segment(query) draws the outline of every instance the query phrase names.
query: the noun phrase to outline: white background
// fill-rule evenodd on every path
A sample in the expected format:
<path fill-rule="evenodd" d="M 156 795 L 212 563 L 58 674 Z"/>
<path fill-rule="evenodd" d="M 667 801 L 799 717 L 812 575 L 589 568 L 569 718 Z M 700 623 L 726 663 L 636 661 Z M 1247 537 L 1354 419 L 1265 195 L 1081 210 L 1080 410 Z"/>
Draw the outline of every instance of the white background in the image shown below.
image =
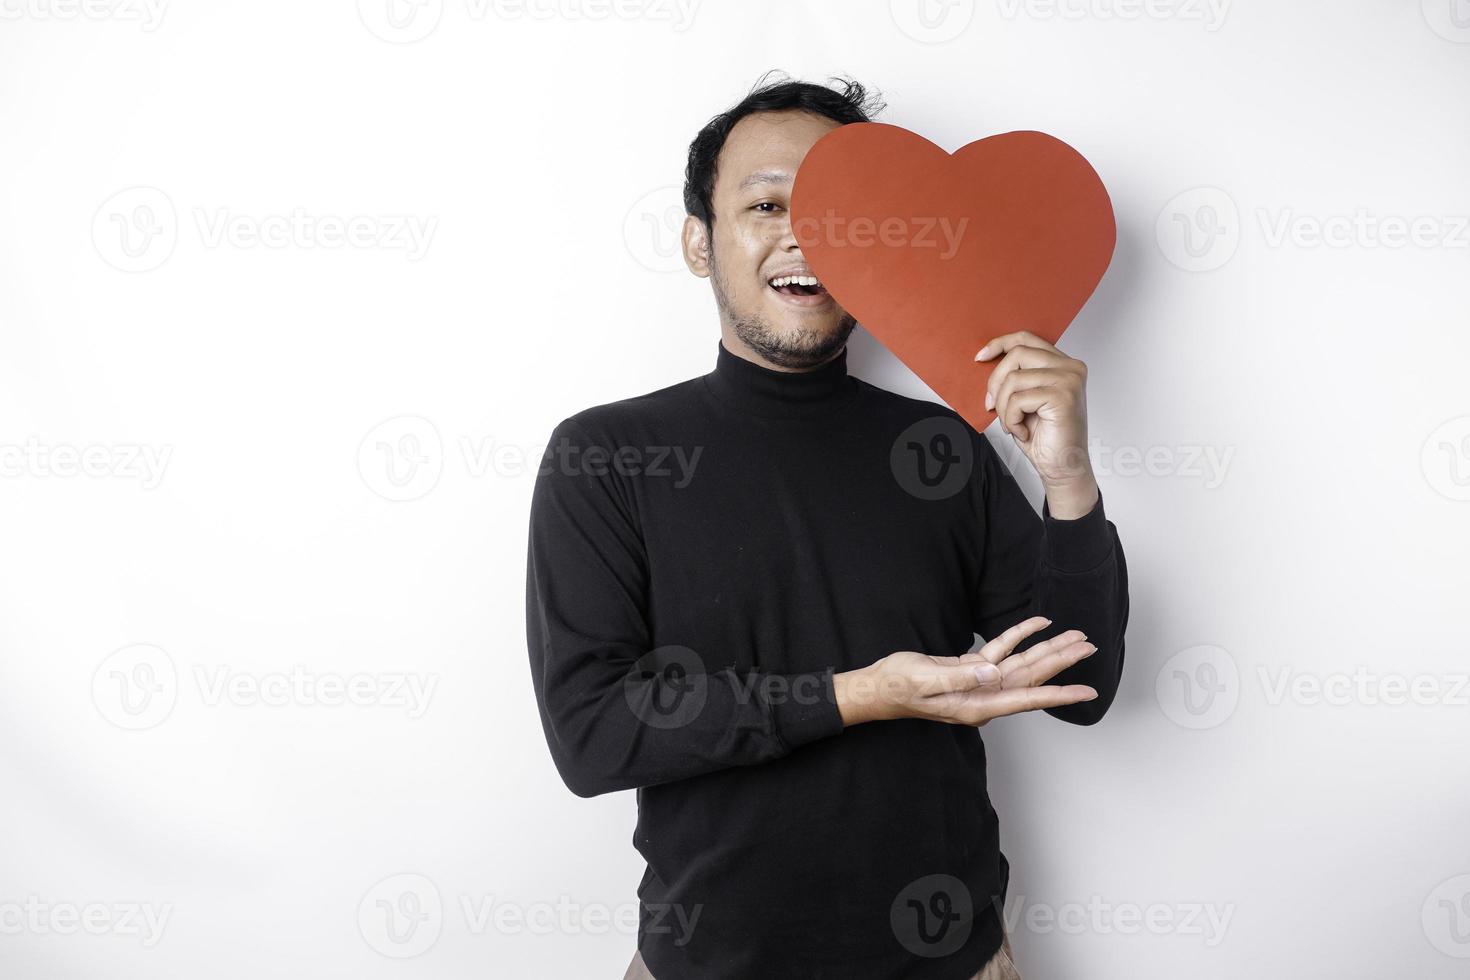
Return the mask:
<path fill-rule="evenodd" d="M 877 3 L 628 0 L 615 8 L 429 0 L 391 20 L 383 0 L 349 3 L 0 0 L 0 796 L 0 973 L 12 978 L 619 977 L 634 947 L 634 795 L 575 799 L 550 765 L 531 692 L 523 631 L 526 511 L 540 448 L 555 422 L 582 408 L 671 384 L 712 368 L 718 330 L 708 284 L 683 272 L 674 249 L 684 152 L 696 130 L 772 66 L 815 80 L 842 71 L 883 90 L 893 121 L 952 149 L 990 133 L 1039 128 L 1086 154 L 1111 190 L 1120 232 L 1114 264 L 1061 346 L 1088 363 L 1094 461 L 1133 576 L 1123 690 L 1102 725 L 1080 729 L 1037 714 L 986 727 L 1008 857 L 1016 957 L 1028 978 L 1461 977 L 1470 965 L 1470 711 L 1462 609 L 1470 544 L 1469 231 L 1470 6 L 1465 0 L 1184 2 L 965 0 Z M 863 331 L 852 340 L 852 373 L 910 395 L 925 388 Z M 280 687 L 294 673 L 316 684 L 364 684 L 358 703 L 324 704 L 318 688 Z M 419 928 L 389 933 L 387 909 L 414 914 Z M 1035 477 L 991 429 L 1035 501 Z"/>

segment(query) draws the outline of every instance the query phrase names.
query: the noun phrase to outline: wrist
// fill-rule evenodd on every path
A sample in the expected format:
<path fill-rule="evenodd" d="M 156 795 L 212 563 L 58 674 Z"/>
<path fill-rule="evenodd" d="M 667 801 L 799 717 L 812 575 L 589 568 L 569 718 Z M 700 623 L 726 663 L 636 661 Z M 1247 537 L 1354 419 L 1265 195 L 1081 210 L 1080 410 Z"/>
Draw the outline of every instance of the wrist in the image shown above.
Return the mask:
<path fill-rule="evenodd" d="M 1045 493 L 1049 511 L 1053 518 L 1061 520 L 1074 520 L 1085 516 L 1093 510 L 1099 498 L 1100 493 L 1098 485 L 1093 475 L 1089 473 L 1082 478 L 1061 483 L 1045 484 Z"/>
<path fill-rule="evenodd" d="M 879 720 L 883 717 L 879 709 L 877 675 L 873 666 L 833 674 L 834 693 L 844 727 Z"/>

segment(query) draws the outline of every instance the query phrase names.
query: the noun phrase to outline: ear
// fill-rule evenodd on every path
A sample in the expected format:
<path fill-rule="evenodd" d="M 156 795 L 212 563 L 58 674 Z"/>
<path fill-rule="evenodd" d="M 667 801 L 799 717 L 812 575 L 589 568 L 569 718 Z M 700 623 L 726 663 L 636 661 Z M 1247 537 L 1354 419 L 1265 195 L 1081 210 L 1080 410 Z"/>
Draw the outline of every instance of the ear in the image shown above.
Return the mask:
<path fill-rule="evenodd" d="M 692 215 L 686 215 L 682 230 L 681 240 L 683 256 L 687 266 L 694 275 L 707 279 L 710 275 L 711 248 L 710 233 L 704 222 Z"/>

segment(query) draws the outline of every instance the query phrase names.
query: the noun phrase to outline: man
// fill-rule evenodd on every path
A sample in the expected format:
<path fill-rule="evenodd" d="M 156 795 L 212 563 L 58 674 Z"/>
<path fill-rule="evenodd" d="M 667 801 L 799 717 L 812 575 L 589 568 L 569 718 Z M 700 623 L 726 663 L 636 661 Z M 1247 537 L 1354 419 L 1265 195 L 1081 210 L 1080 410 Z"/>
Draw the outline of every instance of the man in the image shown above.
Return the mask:
<path fill-rule="evenodd" d="M 847 374 L 845 343 L 855 324 L 810 272 L 792 233 L 788 197 L 804 153 L 832 127 L 870 118 L 870 96 L 854 81 L 840 89 L 788 81 L 764 85 L 704 127 L 689 149 L 683 251 L 689 269 L 712 283 L 722 329 L 713 372 L 653 392 L 578 412 L 555 427 L 532 498 L 526 615 L 533 682 L 551 755 L 569 789 L 581 797 L 637 788 L 636 846 L 648 863 L 640 885 L 639 950 L 625 976 L 663 980 L 1018 978 L 1000 915 L 1010 872 L 986 790 L 986 756 L 978 728 L 993 718 L 1038 708 L 1075 725 L 1101 720 L 1119 685 L 1128 608 L 1125 558 L 1086 457 L 1085 365 L 1024 330 L 991 339 L 976 360 L 999 358 L 988 384 L 1001 424 L 1039 471 L 1047 493 L 1040 519 L 987 439 L 945 406 L 892 394 Z"/>

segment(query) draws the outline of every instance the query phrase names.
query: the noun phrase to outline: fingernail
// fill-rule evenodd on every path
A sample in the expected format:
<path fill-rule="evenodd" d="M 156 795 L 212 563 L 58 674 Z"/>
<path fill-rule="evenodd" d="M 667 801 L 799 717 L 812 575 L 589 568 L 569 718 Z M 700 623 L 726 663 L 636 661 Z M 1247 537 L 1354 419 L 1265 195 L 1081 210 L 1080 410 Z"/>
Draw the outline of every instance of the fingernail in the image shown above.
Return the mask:
<path fill-rule="evenodd" d="M 1000 672 L 997 667 L 989 663 L 985 663 L 974 666 L 973 670 L 978 680 L 982 683 L 986 683 L 994 680 L 999 677 Z"/>
<path fill-rule="evenodd" d="M 978 350 L 974 360 L 981 360 L 988 356 L 989 346 L 987 345 Z"/>
<path fill-rule="evenodd" d="M 993 393 L 987 392 L 985 400 L 985 408 L 987 411 L 993 408 L 994 402 L 994 398 Z"/>

